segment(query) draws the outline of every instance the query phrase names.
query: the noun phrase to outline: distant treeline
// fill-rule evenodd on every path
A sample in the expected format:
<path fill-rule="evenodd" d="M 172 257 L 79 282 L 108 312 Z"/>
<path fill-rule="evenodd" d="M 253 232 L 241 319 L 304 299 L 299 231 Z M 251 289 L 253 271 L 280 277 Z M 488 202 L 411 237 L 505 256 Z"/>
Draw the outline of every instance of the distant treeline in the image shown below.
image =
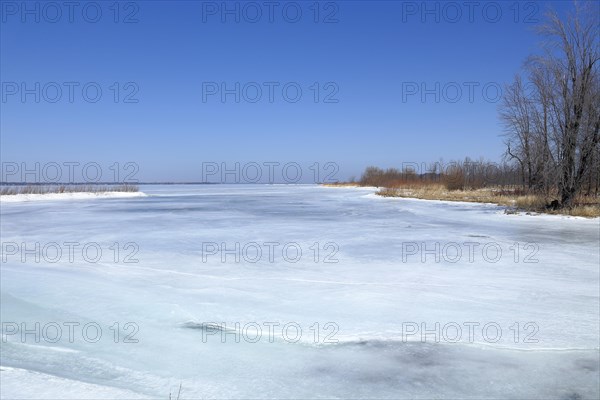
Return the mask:
<path fill-rule="evenodd" d="M 393 188 L 411 187 L 434 184 L 444 185 L 449 190 L 465 190 L 489 187 L 501 187 L 506 188 L 520 186 L 522 181 L 521 173 L 518 167 L 513 164 L 507 163 L 500 164 L 484 161 L 473 161 L 467 158 L 463 161 L 453 161 L 448 163 L 438 162 L 429 165 L 426 172 L 417 171 L 413 168 L 409 167 L 402 170 L 395 168 L 382 169 L 374 166 L 367 167 L 357 183 L 363 186 L 369 186 Z"/>
<path fill-rule="evenodd" d="M 473 161 L 468 158 L 463 161 L 453 161 L 445 164 L 440 162 L 432 163 L 426 172 L 416 171 L 408 167 L 402 170 L 395 168 L 384 169 L 373 166 L 367 167 L 358 181 L 352 180 L 352 183 L 356 183 L 362 186 L 370 186 L 392 188 L 416 187 L 434 184 L 442 185 L 448 190 L 471 190 L 489 187 L 516 190 L 520 193 L 528 193 L 544 195 L 546 197 L 560 197 L 560 187 L 555 180 L 553 184 L 547 180 L 544 186 L 532 186 L 530 176 L 527 171 L 523 169 L 519 163 L 509 162 L 504 162 L 500 164 L 486 161 Z M 591 168 L 593 164 L 586 171 L 584 183 L 576 194 L 597 197 L 600 193 L 600 168 Z"/>

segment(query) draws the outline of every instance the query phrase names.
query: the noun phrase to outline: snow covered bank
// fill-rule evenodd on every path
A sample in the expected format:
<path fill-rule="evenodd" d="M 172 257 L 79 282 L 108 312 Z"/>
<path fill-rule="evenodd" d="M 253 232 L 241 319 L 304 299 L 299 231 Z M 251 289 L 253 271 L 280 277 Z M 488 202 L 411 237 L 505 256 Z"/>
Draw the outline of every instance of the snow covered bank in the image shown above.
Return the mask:
<path fill-rule="evenodd" d="M 142 192 L 103 192 L 99 193 L 83 192 L 77 192 L 75 193 L 57 193 L 35 194 L 27 194 L 5 195 L 0 196 L 0 202 L 6 203 L 13 202 L 41 201 L 50 200 L 80 200 L 85 199 L 108 198 L 118 198 L 141 197 L 146 197 L 147 195 Z"/>
<path fill-rule="evenodd" d="M 466 207 L 471 207 L 474 209 L 485 207 L 492 209 L 497 209 L 498 214 L 503 214 L 512 217 L 529 217 L 544 218 L 550 220 L 559 220 L 572 219 L 586 221 L 591 221 L 597 223 L 600 219 L 600 217 L 588 217 L 564 214 L 553 214 L 521 210 L 515 210 L 506 206 L 487 202 L 480 202 L 453 200 L 447 200 L 425 199 L 417 197 L 401 197 L 381 196 L 375 192 L 376 188 L 370 188 L 373 192 L 364 196 L 365 198 L 374 199 L 385 201 L 414 202 L 419 202 L 436 204 L 455 205 L 460 205 Z M 510 212 L 505 211 L 510 210 Z"/>

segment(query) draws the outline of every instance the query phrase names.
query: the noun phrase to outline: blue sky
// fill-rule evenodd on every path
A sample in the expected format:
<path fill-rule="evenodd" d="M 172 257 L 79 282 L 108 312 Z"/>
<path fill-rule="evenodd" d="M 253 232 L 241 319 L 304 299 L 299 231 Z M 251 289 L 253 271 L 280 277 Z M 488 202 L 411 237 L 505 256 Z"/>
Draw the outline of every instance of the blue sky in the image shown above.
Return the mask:
<path fill-rule="evenodd" d="M 549 4 L 563 11 L 571 7 L 571 2 L 475 2 L 470 10 L 463 2 L 317 2 L 277 2 L 269 22 L 269 6 L 264 2 L 228 2 L 226 8 L 240 11 L 223 15 L 223 2 L 182 1 L 178 2 L 144 1 L 116 3 L 112 1 L 82 2 L 71 11 L 62 3 L 28 2 L 24 11 L 22 2 L 2 1 L 0 68 L 2 85 L 0 154 L 2 161 L 30 167 L 36 163 L 62 162 L 99 163 L 108 181 L 110 165 L 134 162 L 140 168 L 135 177 L 144 181 L 201 181 L 203 163 L 214 162 L 231 166 L 253 162 L 297 163 L 304 168 L 302 182 L 313 180 L 307 166 L 333 161 L 340 167 L 335 177 L 342 179 L 359 174 L 368 164 L 389 167 L 406 163 L 483 157 L 498 162 L 503 151 L 495 88 L 510 82 L 528 54 L 537 51 L 540 40 L 533 31 Z M 221 86 L 233 91 L 239 82 L 239 103 L 234 92 L 222 97 Z M 303 96 L 294 103 L 298 87 Z M 422 99 L 422 87 L 431 91 Z M 254 23 L 257 9 L 263 14 Z M 97 87 L 103 94 L 96 99 Z"/>

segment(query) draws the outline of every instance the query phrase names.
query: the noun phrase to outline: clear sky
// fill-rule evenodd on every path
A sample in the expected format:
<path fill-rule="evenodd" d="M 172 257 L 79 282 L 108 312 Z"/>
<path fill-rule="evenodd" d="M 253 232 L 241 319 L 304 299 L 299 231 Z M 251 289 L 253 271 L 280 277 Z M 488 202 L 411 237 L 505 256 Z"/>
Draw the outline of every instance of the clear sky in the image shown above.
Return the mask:
<path fill-rule="evenodd" d="M 107 181 L 111 164 L 133 162 L 139 167 L 135 178 L 146 181 L 202 181 L 203 163 L 224 163 L 234 169 L 234 163 L 295 162 L 304 168 L 302 182 L 312 181 L 310 165 L 334 162 L 339 168 L 337 179 L 359 176 L 365 166 L 398 167 L 404 163 L 484 157 L 498 162 L 503 151 L 496 88 L 510 82 L 528 54 L 537 51 L 540 40 L 534 31 L 549 4 L 562 11 L 572 6 L 572 2 L 391 2 L 342 1 L 338 2 L 210 2 L 194 1 L 78 2 L 73 7 L 61 1 L 52 3 L 2 1 L 1 46 L 1 160 L 31 168 L 34 163 L 94 162 L 102 166 Z"/>

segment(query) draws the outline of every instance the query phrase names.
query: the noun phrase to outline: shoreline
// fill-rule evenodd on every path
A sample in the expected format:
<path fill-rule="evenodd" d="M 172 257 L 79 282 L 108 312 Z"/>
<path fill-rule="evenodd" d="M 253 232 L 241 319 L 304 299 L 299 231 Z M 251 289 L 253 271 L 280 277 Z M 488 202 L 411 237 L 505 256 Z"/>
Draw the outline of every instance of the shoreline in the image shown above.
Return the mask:
<path fill-rule="evenodd" d="M 442 202 L 482 204 L 503 207 L 505 215 L 557 216 L 588 219 L 592 220 L 600 218 L 600 204 L 582 206 L 578 206 L 573 213 L 563 212 L 564 210 L 548 210 L 542 209 L 533 205 L 531 196 L 511 196 L 501 195 L 497 200 L 490 197 L 495 195 L 493 189 L 482 190 L 458 191 L 428 191 L 422 188 L 413 189 L 407 188 L 402 188 L 392 189 L 383 187 L 363 186 L 358 184 L 344 183 L 339 184 L 322 184 L 323 187 L 334 188 L 342 188 L 369 189 L 373 190 L 373 195 L 379 198 L 404 199 Z M 526 205 L 520 205 L 519 202 L 525 197 Z"/>
<path fill-rule="evenodd" d="M 0 195 L 0 203 L 18 203 L 34 201 L 63 200 L 79 200 L 105 198 L 124 198 L 147 197 L 148 195 L 143 192 L 72 192 L 68 193 L 55 193 L 33 194 Z"/>
<path fill-rule="evenodd" d="M 426 202 L 453 205 L 461 205 L 484 206 L 498 209 L 496 214 L 511 217 L 532 217 L 556 220 L 556 219 L 565 220 L 573 220 L 595 222 L 600 222 L 600 217 L 589 217 L 565 214 L 553 213 L 546 213 L 524 210 L 512 210 L 508 212 L 506 206 L 494 203 L 486 202 L 465 201 L 455 200 L 444 200 L 426 199 L 415 197 L 400 197 L 382 196 L 376 193 L 371 193 L 366 196 L 372 199 L 382 200 L 401 201 Z"/>

